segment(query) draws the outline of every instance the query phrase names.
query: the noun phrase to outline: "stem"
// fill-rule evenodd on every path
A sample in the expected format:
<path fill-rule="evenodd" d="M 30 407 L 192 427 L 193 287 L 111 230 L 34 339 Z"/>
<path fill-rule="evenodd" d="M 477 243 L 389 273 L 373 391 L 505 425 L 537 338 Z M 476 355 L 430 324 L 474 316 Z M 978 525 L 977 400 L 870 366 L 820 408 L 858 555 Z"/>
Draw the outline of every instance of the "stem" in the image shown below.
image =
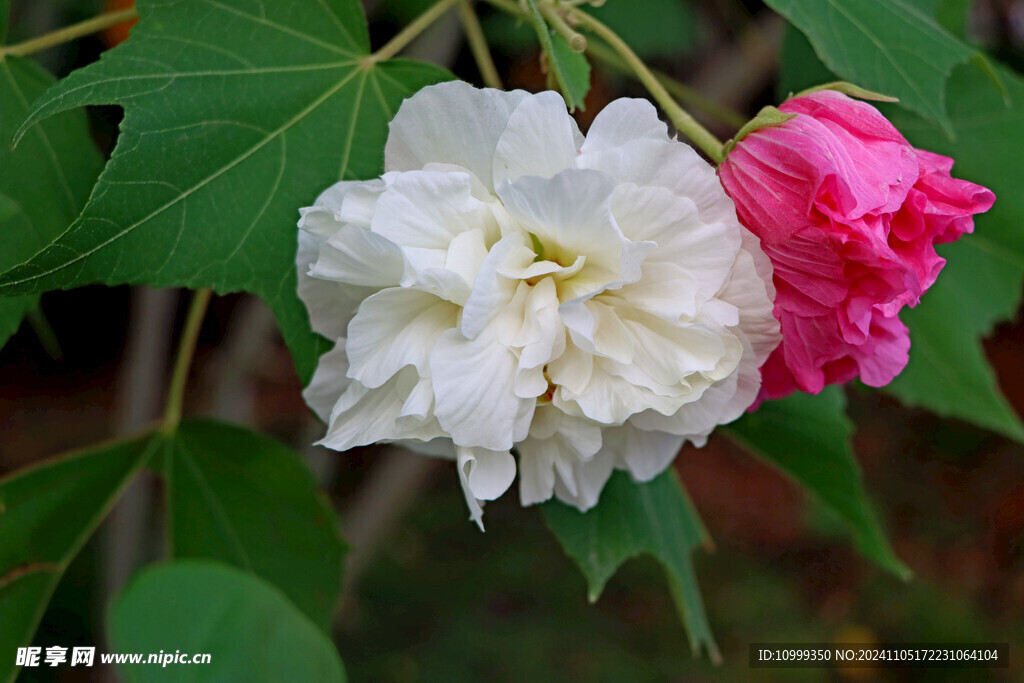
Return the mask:
<path fill-rule="evenodd" d="M 138 17 L 137 12 L 134 8 L 130 8 L 102 14 L 93 18 L 20 43 L 0 48 L 0 58 L 8 55 L 23 56 L 35 53 L 111 27 Z"/>
<path fill-rule="evenodd" d="M 53 328 L 38 306 L 28 312 L 26 318 L 37 337 L 41 345 L 51 359 L 56 360 L 61 360 L 63 356 L 59 341 Z"/>
<path fill-rule="evenodd" d="M 739 113 L 714 101 L 662 71 L 651 69 L 655 77 L 677 100 L 737 129 L 745 125 L 748 119 Z M 611 68 L 621 72 L 629 72 L 629 69 L 619 56 L 599 42 L 593 41 L 588 44 L 586 52 L 595 59 Z"/>
<path fill-rule="evenodd" d="M 583 52 L 587 46 L 587 41 L 585 37 L 571 28 L 555 7 L 549 5 L 545 5 L 540 8 L 542 13 L 547 20 L 550 26 L 554 29 L 566 40 L 570 47 L 575 52 Z"/>
<path fill-rule="evenodd" d="M 418 17 L 378 50 L 369 57 L 370 62 L 384 61 L 393 57 L 403 49 L 450 8 L 460 0 L 440 0 Z"/>
<path fill-rule="evenodd" d="M 489 50 L 487 42 L 478 18 L 469 0 L 459 0 L 458 9 L 468 43 L 483 81 L 487 87 L 503 89 L 503 85 Z"/>
<path fill-rule="evenodd" d="M 605 41 L 614 49 L 663 109 L 676 129 L 685 135 L 717 163 L 724 161 L 724 144 L 700 124 L 687 112 L 678 105 L 661 83 L 644 63 L 617 34 L 591 15 L 584 12 L 575 12 L 574 17 L 579 26 L 593 33 Z"/>
<path fill-rule="evenodd" d="M 212 292 L 208 287 L 196 291 L 190 303 L 185 323 L 183 328 L 168 390 L 164 414 L 160 429 L 161 433 L 168 436 L 173 434 L 181 420 L 184 391 L 200 330 Z"/>

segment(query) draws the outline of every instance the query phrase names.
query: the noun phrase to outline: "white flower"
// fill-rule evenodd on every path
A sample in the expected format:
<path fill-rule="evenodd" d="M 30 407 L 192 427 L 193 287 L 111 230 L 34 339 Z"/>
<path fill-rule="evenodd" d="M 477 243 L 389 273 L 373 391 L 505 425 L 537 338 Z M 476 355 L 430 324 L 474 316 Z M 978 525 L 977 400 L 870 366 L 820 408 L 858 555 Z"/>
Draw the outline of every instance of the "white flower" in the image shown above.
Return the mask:
<path fill-rule="evenodd" d="M 554 495 L 584 511 L 594 505 L 613 468 L 626 468 L 638 480 L 650 480 L 668 466 L 687 439 L 701 446 L 715 426 L 738 418 L 758 394 L 761 364 L 780 339 L 772 310 L 771 266 L 752 235 L 741 227 L 713 169 L 685 144 L 672 140 L 648 101 L 621 99 L 599 113 L 584 139 L 558 94 L 479 90 L 458 81 L 427 87 L 405 101 L 392 122 L 385 152 L 386 173 L 379 180 L 337 183 L 301 213 L 298 256 L 299 288 L 315 330 L 338 342 L 322 359 L 304 397 L 329 426 L 321 443 L 338 451 L 379 441 L 400 441 L 421 452 L 455 459 L 473 519 L 481 523 L 480 501 L 497 499 L 512 483 L 518 466 L 522 504 L 538 503 Z"/>

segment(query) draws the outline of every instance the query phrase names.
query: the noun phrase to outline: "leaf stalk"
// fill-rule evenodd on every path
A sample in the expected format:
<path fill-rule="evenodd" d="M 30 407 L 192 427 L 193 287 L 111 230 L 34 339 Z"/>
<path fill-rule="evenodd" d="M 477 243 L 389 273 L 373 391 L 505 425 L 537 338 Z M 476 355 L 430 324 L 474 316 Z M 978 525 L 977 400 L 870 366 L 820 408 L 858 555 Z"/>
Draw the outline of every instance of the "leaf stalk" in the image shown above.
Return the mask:
<path fill-rule="evenodd" d="M 159 429 L 160 433 L 166 436 L 172 436 L 181 421 L 184 391 L 202 323 L 213 291 L 207 287 L 196 291 L 191 300 L 182 332 L 168 390 L 164 414 Z"/>
<path fill-rule="evenodd" d="M 137 18 L 138 14 L 135 8 L 129 8 L 99 15 L 95 17 L 57 30 L 23 42 L 0 48 L 0 59 L 9 56 L 25 56 L 51 48 Z"/>
<path fill-rule="evenodd" d="M 488 87 L 499 89 L 503 89 L 502 81 L 495 65 L 479 20 L 469 0 L 459 0 L 458 11 L 466 34 L 466 38 L 484 84 Z"/>
<path fill-rule="evenodd" d="M 632 71 L 666 113 L 675 128 L 699 147 L 716 163 L 721 163 L 725 159 L 724 144 L 698 122 L 675 101 L 651 70 L 615 32 L 588 13 L 575 11 L 573 17 L 577 26 L 594 34 L 610 45 Z"/>
<path fill-rule="evenodd" d="M 374 63 L 387 60 L 395 56 L 449 9 L 455 5 L 460 0 L 440 0 L 427 10 L 397 34 L 383 46 L 368 58 L 369 62 Z"/>

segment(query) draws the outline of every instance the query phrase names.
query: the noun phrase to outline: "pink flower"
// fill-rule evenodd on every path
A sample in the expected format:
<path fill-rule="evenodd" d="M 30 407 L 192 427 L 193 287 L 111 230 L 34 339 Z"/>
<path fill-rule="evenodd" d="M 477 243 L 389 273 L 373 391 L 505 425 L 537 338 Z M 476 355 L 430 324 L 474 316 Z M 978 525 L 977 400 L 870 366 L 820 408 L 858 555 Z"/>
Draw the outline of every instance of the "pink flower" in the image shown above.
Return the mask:
<path fill-rule="evenodd" d="M 973 215 L 990 209 L 996 197 L 985 187 L 950 177 L 953 159 L 913 148 L 881 113 L 870 105 L 828 90 L 791 98 L 779 110 L 798 116 L 781 124 L 756 130 L 739 142 L 718 170 L 727 194 L 734 200 L 741 223 L 761 239 L 763 248 L 773 263 L 777 296 L 773 312 L 781 324 L 783 340 L 762 368 L 763 382 L 759 400 L 783 397 L 797 389 L 818 394 L 826 384 L 843 383 L 857 376 L 869 386 L 883 386 L 906 366 L 910 344 L 908 331 L 897 316 L 905 305 L 915 306 L 946 263 L 934 250 L 935 243 L 950 242 L 973 230 Z"/>

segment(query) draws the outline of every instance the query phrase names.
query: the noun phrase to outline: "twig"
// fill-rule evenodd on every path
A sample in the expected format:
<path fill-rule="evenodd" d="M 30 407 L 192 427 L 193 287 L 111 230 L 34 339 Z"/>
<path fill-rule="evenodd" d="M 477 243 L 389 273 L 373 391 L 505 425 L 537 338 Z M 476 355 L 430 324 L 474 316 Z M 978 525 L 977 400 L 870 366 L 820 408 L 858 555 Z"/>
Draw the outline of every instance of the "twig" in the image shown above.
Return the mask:
<path fill-rule="evenodd" d="M 138 17 L 137 11 L 133 8 L 106 13 L 93 18 L 20 43 L 0 48 L 0 59 L 8 55 L 17 56 L 23 56 L 35 53 L 103 30 Z"/>
<path fill-rule="evenodd" d="M 466 38 L 484 84 L 488 87 L 499 89 L 503 89 L 503 85 L 492 57 L 479 20 L 469 0 L 460 0 L 458 6 L 459 15 L 466 34 Z"/>
<path fill-rule="evenodd" d="M 160 432 L 166 435 L 172 435 L 181 421 L 184 391 L 203 319 L 213 290 L 206 288 L 196 291 L 190 303 L 171 377 Z"/>

